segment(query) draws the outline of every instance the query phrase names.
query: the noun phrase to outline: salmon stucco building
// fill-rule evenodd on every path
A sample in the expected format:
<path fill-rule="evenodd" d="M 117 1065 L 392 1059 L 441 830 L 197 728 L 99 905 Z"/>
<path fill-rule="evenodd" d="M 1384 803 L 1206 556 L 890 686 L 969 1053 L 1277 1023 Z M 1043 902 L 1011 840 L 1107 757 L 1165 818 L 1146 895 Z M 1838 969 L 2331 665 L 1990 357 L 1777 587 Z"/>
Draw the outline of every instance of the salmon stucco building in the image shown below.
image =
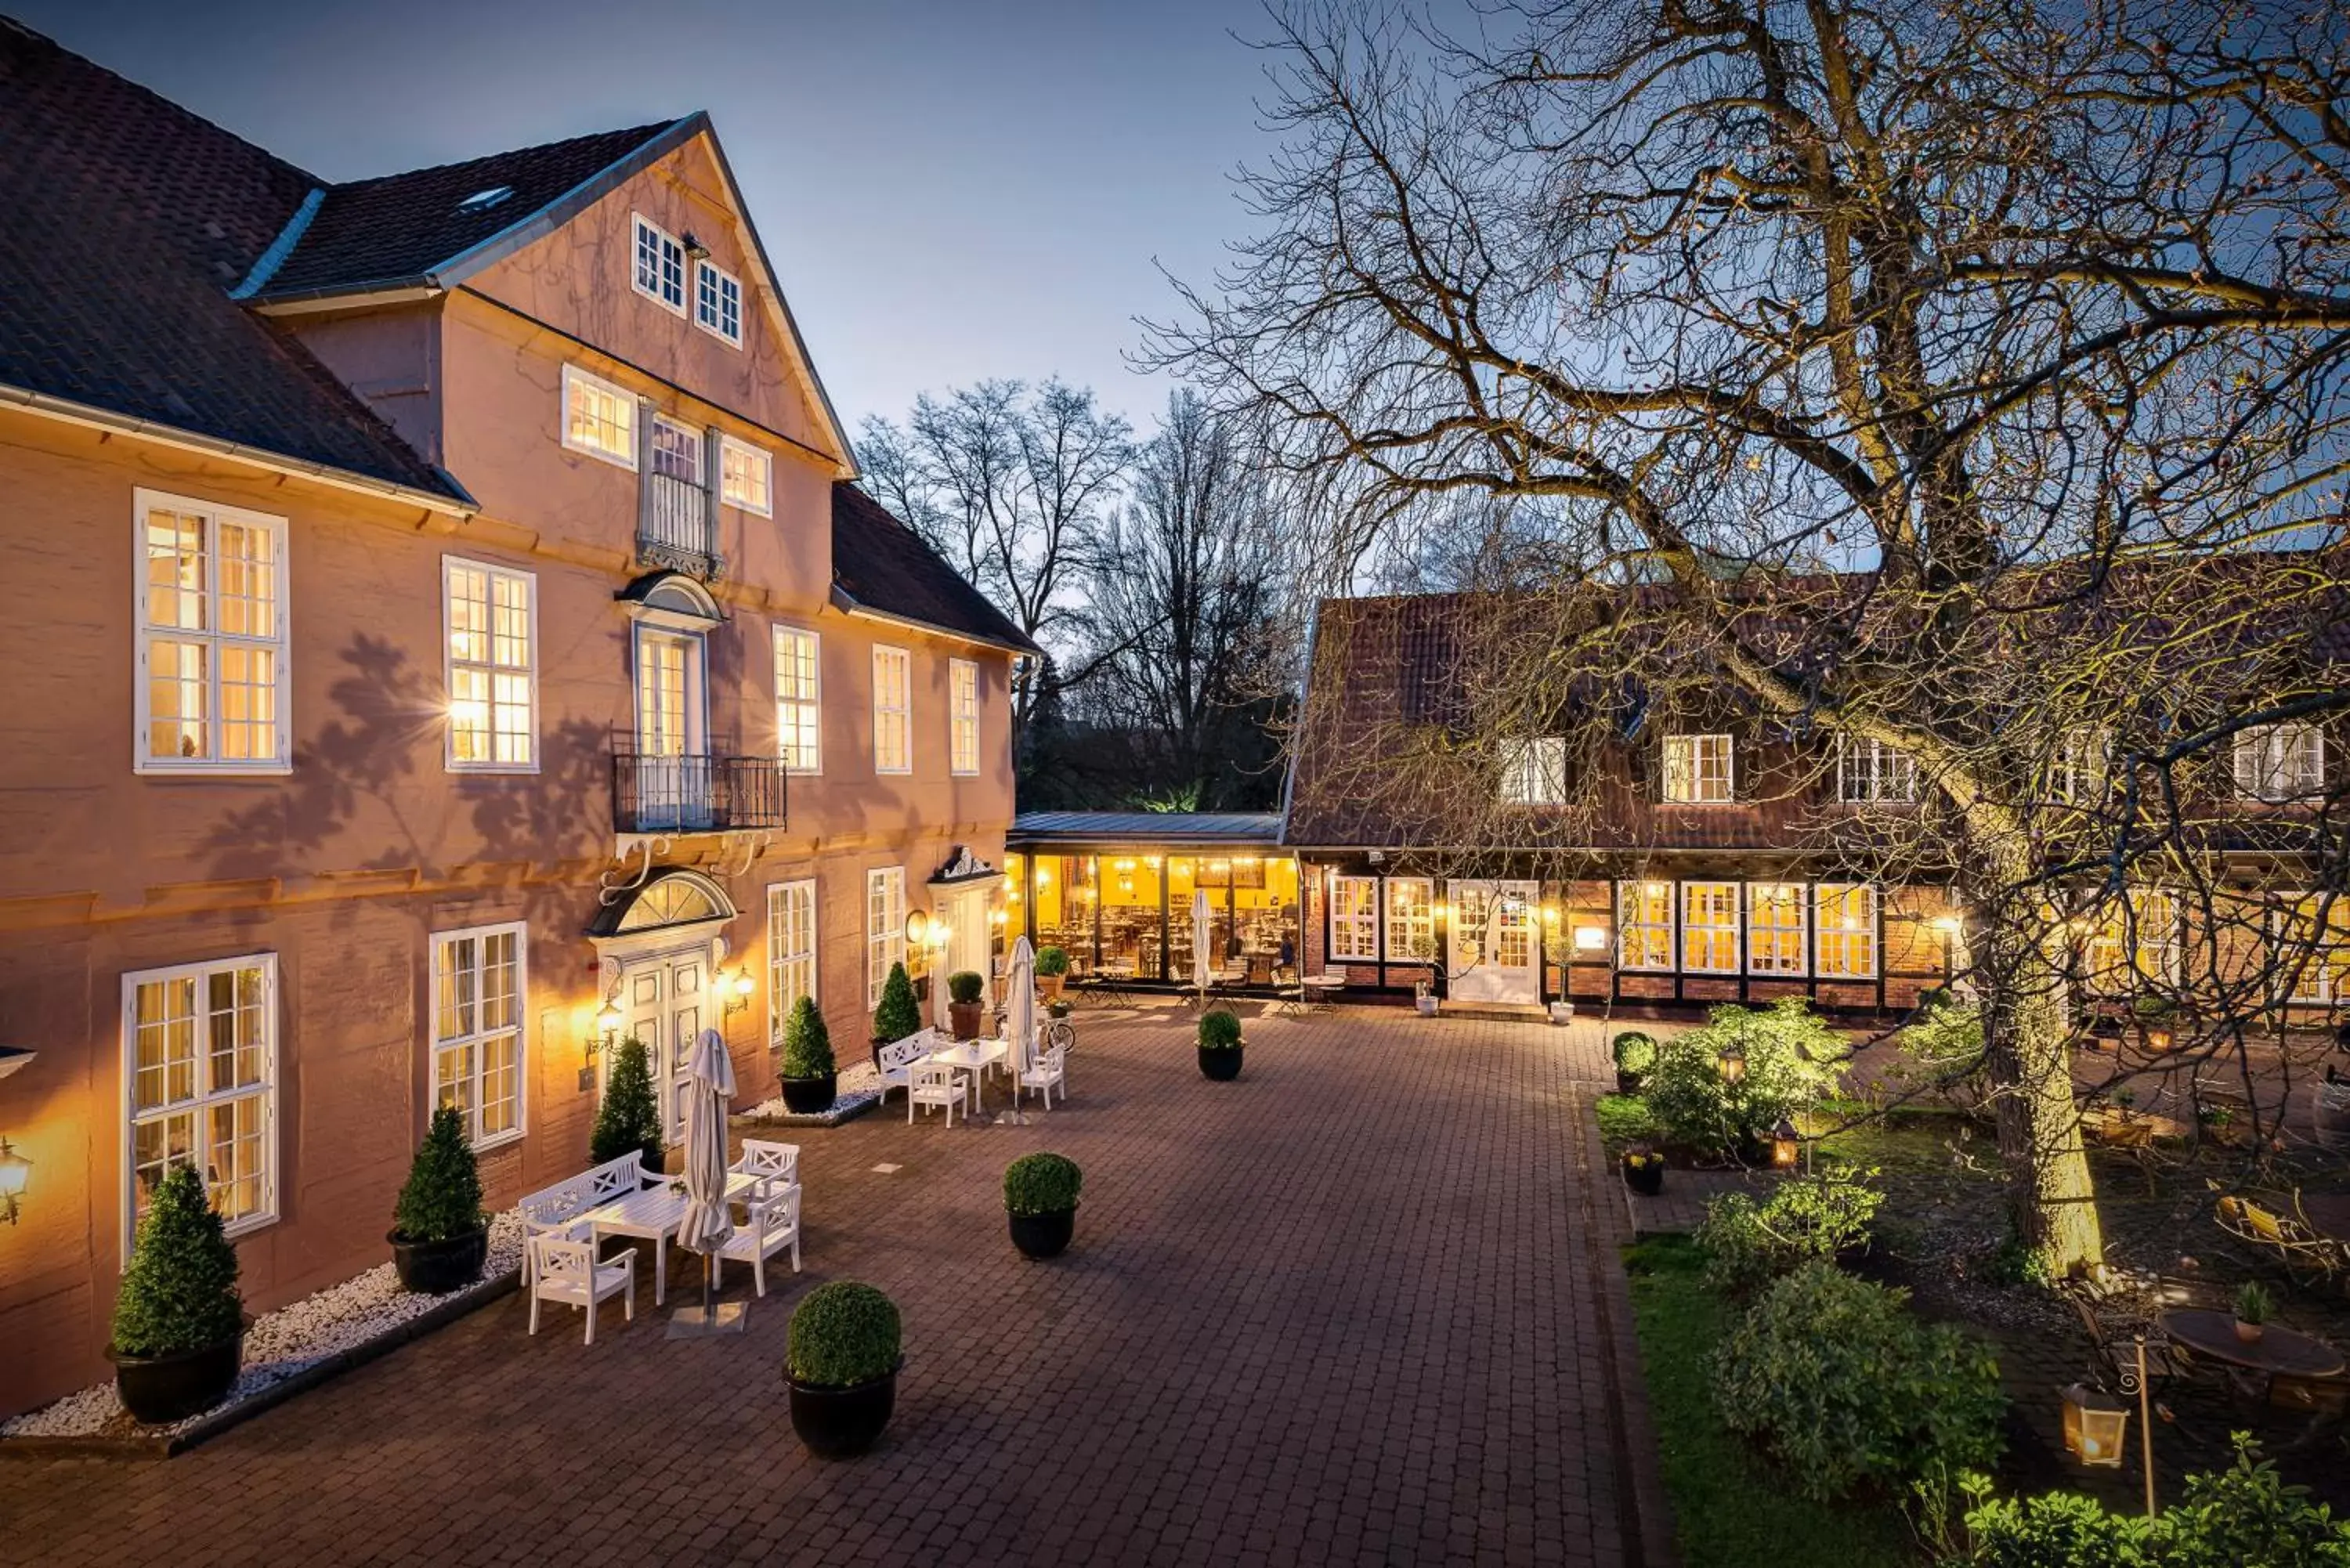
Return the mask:
<path fill-rule="evenodd" d="M 1028 639 L 855 483 L 855 462 L 707 117 L 702 115 L 347 184 L 324 181 L 9 22 L 0 25 L 0 472 L 5 479 L 13 699 L 0 717 L 0 1135 L 31 1168 L 15 1223 L 0 1232 L 0 1415 L 97 1379 L 124 1251 L 149 1189 L 172 1163 L 199 1167 L 238 1247 L 248 1310 L 264 1311 L 381 1261 L 392 1196 L 436 1104 L 465 1114 L 494 1206 L 580 1168 L 615 1035 L 644 1038 L 676 1137 L 675 1080 L 699 1030 L 723 1031 L 746 1104 L 772 1092 L 780 1021 L 799 995 L 815 998 L 846 1058 L 862 1048 L 878 990 L 920 909 L 944 935 L 916 961 L 986 971 L 1003 923 L 1000 866 L 1013 805 L 1009 690 Z"/>

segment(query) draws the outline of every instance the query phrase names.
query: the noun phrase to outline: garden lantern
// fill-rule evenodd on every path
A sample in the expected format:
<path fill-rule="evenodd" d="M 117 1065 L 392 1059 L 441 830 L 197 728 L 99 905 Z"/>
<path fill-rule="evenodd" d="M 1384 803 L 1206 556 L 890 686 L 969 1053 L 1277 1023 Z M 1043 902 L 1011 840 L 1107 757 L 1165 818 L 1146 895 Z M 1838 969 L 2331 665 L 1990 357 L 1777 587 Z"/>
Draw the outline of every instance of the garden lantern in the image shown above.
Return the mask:
<path fill-rule="evenodd" d="M 1792 1169 L 1796 1167 L 1801 1148 L 1801 1138 L 1798 1130 L 1789 1119 L 1782 1118 L 1772 1130 L 1771 1164 L 1776 1169 Z"/>
<path fill-rule="evenodd" d="M 13 1149 L 5 1137 L 0 1137 L 0 1202 L 5 1202 L 5 1218 L 12 1226 L 18 1221 L 20 1199 L 26 1188 L 32 1161 Z"/>
<path fill-rule="evenodd" d="M 1727 1084 L 1734 1085 L 1742 1083 L 1746 1069 L 1745 1054 L 1742 1045 L 1732 1044 L 1723 1048 L 1718 1059 L 1718 1068 L 1722 1080 Z"/>
<path fill-rule="evenodd" d="M 2077 1382 L 2063 1390 L 2063 1436 L 2067 1451 L 2085 1466 L 2094 1468 L 2119 1468 L 2122 1464 L 2129 1411 L 2126 1403 Z"/>

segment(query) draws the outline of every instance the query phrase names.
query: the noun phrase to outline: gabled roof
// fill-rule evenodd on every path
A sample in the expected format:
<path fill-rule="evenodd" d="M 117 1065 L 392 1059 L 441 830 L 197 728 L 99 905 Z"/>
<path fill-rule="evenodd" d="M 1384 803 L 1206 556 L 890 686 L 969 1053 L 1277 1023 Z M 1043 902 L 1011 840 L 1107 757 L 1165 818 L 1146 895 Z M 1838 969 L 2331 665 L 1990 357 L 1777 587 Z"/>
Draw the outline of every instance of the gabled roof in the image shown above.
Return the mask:
<path fill-rule="evenodd" d="M 321 181 L 13 21 L 0 16 L 0 398 L 15 388 L 28 401 L 50 400 L 464 503 L 464 492 L 421 456 L 290 337 L 230 298 Z"/>
<path fill-rule="evenodd" d="M 1272 847 L 1280 842 L 1281 816 L 1272 814 L 1119 812 L 1112 811 L 1042 811 L 1016 815 L 1006 842 L 1014 845 L 1055 843 L 1129 843 L 1139 846 L 1199 843 Z"/>
<path fill-rule="evenodd" d="M 835 597 L 846 607 L 905 621 L 1022 653 L 1039 653 L 1037 646 L 910 528 L 853 483 L 843 482 L 833 486 L 832 551 Z"/>

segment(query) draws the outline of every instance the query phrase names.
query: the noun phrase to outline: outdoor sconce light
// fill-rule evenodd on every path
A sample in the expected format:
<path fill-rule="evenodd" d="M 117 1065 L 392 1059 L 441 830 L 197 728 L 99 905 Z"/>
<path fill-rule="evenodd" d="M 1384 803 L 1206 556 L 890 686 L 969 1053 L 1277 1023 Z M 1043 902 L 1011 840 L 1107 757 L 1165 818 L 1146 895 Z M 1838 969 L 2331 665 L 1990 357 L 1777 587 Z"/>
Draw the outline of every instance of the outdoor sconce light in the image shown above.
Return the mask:
<path fill-rule="evenodd" d="M 755 982 L 747 969 L 738 971 L 726 981 L 723 1009 L 727 1016 L 731 1016 L 747 1007 L 755 989 Z"/>
<path fill-rule="evenodd" d="M 1771 1162 L 1773 1168 L 1784 1170 L 1794 1169 L 1796 1166 L 1801 1148 L 1801 1137 L 1790 1119 L 1783 1118 L 1776 1124 L 1772 1134 Z"/>
<path fill-rule="evenodd" d="M 1931 922 L 1932 928 L 1947 938 L 1954 938 L 1959 935 L 1962 929 L 1962 923 L 1956 916 L 1947 916 L 1936 917 Z"/>
<path fill-rule="evenodd" d="M 2085 1468 L 2119 1468 L 2122 1464 L 2129 1411 L 2126 1403 L 2076 1382 L 2063 1390 L 2063 1438 L 2068 1452 Z"/>
<path fill-rule="evenodd" d="M 0 1201 L 5 1201 L 5 1219 L 12 1225 L 17 1223 L 19 1216 L 19 1200 L 26 1189 L 32 1164 L 28 1158 L 14 1151 L 5 1136 L 0 1137 Z"/>
<path fill-rule="evenodd" d="M 598 1052 L 611 1048 L 625 1022 L 625 1017 L 614 1000 L 608 998 L 595 1014 L 595 1032 L 588 1041 L 585 1054 L 588 1063 L 592 1064 Z"/>
<path fill-rule="evenodd" d="M 681 235 L 682 249 L 689 257 L 697 261 L 707 259 L 712 254 L 708 247 L 700 241 L 694 234 L 690 231 Z"/>
<path fill-rule="evenodd" d="M 1742 1083 L 1746 1070 L 1746 1062 L 1742 1046 L 1733 1044 L 1723 1048 L 1718 1059 L 1718 1068 L 1723 1082 L 1733 1085 Z"/>

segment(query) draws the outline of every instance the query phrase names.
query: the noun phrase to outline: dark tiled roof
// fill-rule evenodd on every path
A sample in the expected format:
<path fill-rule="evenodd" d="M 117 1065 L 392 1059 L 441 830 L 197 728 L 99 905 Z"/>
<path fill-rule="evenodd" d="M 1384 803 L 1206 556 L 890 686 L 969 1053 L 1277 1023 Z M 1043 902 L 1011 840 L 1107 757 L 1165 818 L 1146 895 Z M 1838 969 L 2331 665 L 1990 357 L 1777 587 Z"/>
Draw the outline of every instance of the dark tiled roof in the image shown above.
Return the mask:
<path fill-rule="evenodd" d="M 274 299 L 413 282 L 475 246 L 524 222 L 674 128 L 676 121 L 664 121 L 627 130 L 598 133 L 463 161 L 333 186 L 304 230 L 290 254 L 263 283 L 259 297 Z M 478 194 L 502 189 L 511 192 L 490 205 L 463 210 L 459 204 Z"/>
<path fill-rule="evenodd" d="M 1126 812 L 1045 811 L 1017 815 L 1007 842 L 1131 842 L 1139 845 L 1207 842 L 1271 846 L 1277 842 L 1282 820 L 1277 815 Z"/>
<path fill-rule="evenodd" d="M 462 494 L 291 338 L 229 297 L 321 181 L 13 22 L 0 17 L 0 382 L 115 413 L 406 486 L 462 498 Z"/>
<path fill-rule="evenodd" d="M 1025 652 L 1038 652 L 1035 645 L 975 587 L 964 579 L 917 534 L 854 484 L 840 482 L 833 491 L 832 552 L 835 587 L 858 607 Z"/>

